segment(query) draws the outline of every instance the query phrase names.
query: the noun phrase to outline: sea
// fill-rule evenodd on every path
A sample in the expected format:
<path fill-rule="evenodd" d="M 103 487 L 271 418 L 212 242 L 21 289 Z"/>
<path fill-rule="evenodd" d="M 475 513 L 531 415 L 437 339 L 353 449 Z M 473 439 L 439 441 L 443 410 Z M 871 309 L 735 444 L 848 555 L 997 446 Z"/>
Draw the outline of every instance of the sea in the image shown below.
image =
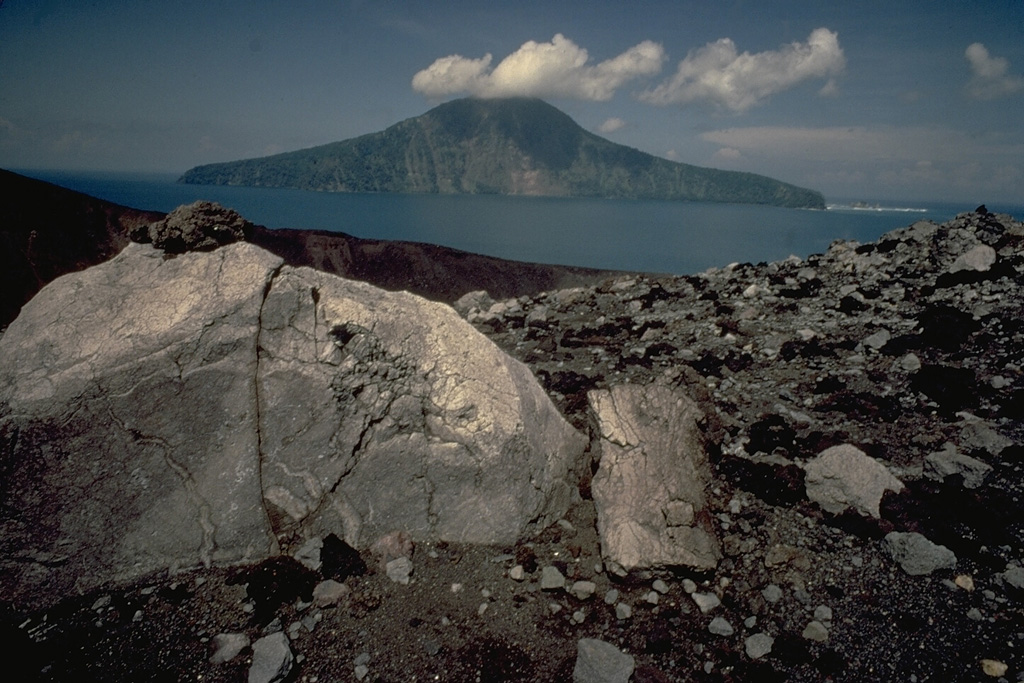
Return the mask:
<path fill-rule="evenodd" d="M 532 262 L 651 273 L 691 274 L 733 263 L 768 262 L 823 253 L 834 240 L 874 241 L 886 232 L 923 220 L 944 222 L 959 213 L 974 210 L 977 205 L 891 201 L 835 200 L 824 211 L 752 205 L 666 201 L 474 195 L 331 193 L 300 190 L 178 184 L 174 174 L 104 173 L 56 171 L 17 171 L 26 175 L 109 201 L 139 209 L 169 212 L 178 206 L 204 198 L 234 209 L 252 222 L 271 228 L 298 228 L 337 231 L 364 238 L 424 242 L 507 259 Z M 1024 218 L 1024 206 L 987 204 L 989 210 Z"/>

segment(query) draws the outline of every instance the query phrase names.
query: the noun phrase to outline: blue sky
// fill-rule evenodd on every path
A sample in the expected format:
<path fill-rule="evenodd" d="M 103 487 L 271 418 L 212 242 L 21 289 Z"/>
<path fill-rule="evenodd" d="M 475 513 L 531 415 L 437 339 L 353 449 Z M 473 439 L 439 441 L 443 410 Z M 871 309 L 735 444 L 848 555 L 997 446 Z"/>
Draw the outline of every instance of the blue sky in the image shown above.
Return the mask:
<path fill-rule="evenodd" d="M 761 173 L 823 191 L 827 198 L 1024 203 L 1024 0 L 842 2 L 745 0 L 706 2 L 532 2 L 408 2 L 324 0 L 75 0 L 5 0 L 0 12 L 0 168 L 182 172 L 192 166 L 303 148 L 373 132 L 455 97 L 525 94 L 543 97 L 595 133 L 650 153 L 688 163 Z"/>

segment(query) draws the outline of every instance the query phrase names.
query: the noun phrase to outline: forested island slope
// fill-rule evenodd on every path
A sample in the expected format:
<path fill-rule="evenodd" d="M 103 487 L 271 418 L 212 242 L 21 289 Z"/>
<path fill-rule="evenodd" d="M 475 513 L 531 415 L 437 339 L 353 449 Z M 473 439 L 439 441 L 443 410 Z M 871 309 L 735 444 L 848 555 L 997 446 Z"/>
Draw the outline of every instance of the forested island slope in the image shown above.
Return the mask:
<path fill-rule="evenodd" d="M 677 200 L 762 204 L 788 207 L 825 209 L 822 194 L 756 174 L 705 168 L 666 160 L 610 141 L 586 131 L 560 110 L 539 99 L 510 98 L 506 99 L 459 99 L 441 105 L 422 115 L 398 123 L 383 131 L 317 147 L 259 158 L 198 166 L 184 173 L 181 183 L 291 188 L 339 192 L 455 193 Z"/>

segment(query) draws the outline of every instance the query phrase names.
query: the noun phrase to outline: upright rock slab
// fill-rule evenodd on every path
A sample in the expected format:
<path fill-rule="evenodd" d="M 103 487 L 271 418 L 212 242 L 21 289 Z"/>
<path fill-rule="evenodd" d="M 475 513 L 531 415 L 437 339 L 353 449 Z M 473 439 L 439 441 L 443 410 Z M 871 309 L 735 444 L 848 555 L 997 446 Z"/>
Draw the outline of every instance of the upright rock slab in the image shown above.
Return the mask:
<path fill-rule="evenodd" d="M 621 385 L 610 389 L 589 391 L 588 398 L 599 427 L 599 439 L 596 450 L 600 460 L 592 485 L 603 554 L 610 569 L 622 575 L 632 570 L 684 566 L 704 570 L 715 568 L 720 557 L 719 545 L 707 520 L 705 488 L 711 476 L 698 421 L 703 415 L 697 405 L 684 395 L 666 386 Z"/>
<path fill-rule="evenodd" d="M 532 521 L 547 523 L 561 516 L 569 503 L 576 463 L 586 443 L 558 414 L 526 367 L 505 355 L 446 306 L 305 269 L 285 267 L 276 256 L 240 242 L 206 253 L 186 253 L 170 259 L 151 247 L 133 244 L 111 262 L 54 281 L 28 304 L 0 341 L 0 466 L 3 472 L 4 506 L 0 514 L 0 581 L 12 596 L 44 602 L 106 583 L 171 568 L 255 560 L 279 552 L 279 544 L 334 533 L 357 545 L 399 528 L 419 539 L 490 543 L 513 543 Z"/>

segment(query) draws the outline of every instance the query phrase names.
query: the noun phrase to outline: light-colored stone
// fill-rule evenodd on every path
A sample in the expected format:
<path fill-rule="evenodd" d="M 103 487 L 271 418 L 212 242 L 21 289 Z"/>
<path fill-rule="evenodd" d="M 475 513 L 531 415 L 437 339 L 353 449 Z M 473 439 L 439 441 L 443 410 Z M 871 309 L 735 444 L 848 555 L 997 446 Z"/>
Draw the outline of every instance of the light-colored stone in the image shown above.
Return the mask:
<path fill-rule="evenodd" d="M 596 590 L 596 586 L 595 582 L 582 580 L 574 582 L 570 588 L 569 593 L 578 599 L 583 600 L 591 598 L 594 594 Z"/>
<path fill-rule="evenodd" d="M 879 506 L 885 490 L 899 492 L 904 488 L 902 483 L 881 463 L 851 444 L 842 444 L 825 450 L 804 466 L 806 474 L 805 482 L 808 498 L 817 503 L 827 511 L 837 515 L 851 507 L 863 515 L 880 516 Z"/>
<path fill-rule="evenodd" d="M 708 629 L 711 634 L 722 636 L 730 636 L 734 634 L 734 629 L 730 623 L 723 617 L 715 617 L 710 623 Z"/>
<path fill-rule="evenodd" d="M 565 577 L 555 566 L 543 566 L 541 574 L 540 586 L 542 590 L 562 590 L 565 586 Z"/>
<path fill-rule="evenodd" d="M 411 580 L 411 576 L 413 572 L 413 562 L 408 558 L 404 557 L 400 557 L 388 562 L 385 569 L 386 574 L 391 581 L 404 585 L 408 585 Z"/>
<path fill-rule="evenodd" d="M 957 559 L 954 553 L 944 546 L 933 543 L 921 534 L 914 532 L 890 532 L 884 539 L 890 554 L 906 573 L 916 576 L 929 574 L 940 569 L 947 569 L 955 567 Z"/>
<path fill-rule="evenodd" d="M 248 674 L 248 683 L 273 683 L 284 680 L 291 670 L 294 663 L 294 656 L 287 637 L 283 632 L 278 632 L 259 639 L 253 643 L 253 657 Z"/>
<path fill-rule="evenodd" d="M 771 653 L 774 643 L 774 638 L 766 633 L 756 633 L 746 638 L 744 642 L 745 651 L 748 657 L 752 659 L 759 659 Z"/>
<path fill-rule="evenodd" d="M 996 678 L 1004 677 L 1009 668 L 1007 664 L 1001 661 L 992 659 L 981 659 L 981 666 L 984 674 Z"/>
<path fill-rule="evenodd" d="M 212 637 L 211 646 L 213 651 L 209 660 L 211 664 L 221 664 L 232 660 L 244 649 L 250 645 L 250 639 L 246 634 L 240 633 L 222 633 Z"/>
<path fill-rule="evenodd" d="M 981 272 L 988 271 L 996 261 L 997 255 L 995 251 L 991 246 L 980 244 L 965 252 L 956 258 L 948 272 L 954 273 L 965 270 Z"/>
<path fill-rule="evenodd" d="M 666 386 L 619 385 L 607 390 L 595 390 L 588 394 L 591 408 L 598 421 L 600 434 L 595 450 L 599 451 L 599 468 L 592 485 L 605 564 L 612 571 L 621 575 L 635 569 L 687 566 L 704 570 L 714 568 L 720 556 L 718 541 L 711 528 L 700 521 L 700 513 L 705 507 L 705 489 L 710 473 L 701 433 L 697 423 L 702 413 L 690 398 Z"/>
<path fill-rule="evenodd" d="M 694 601 L 702 613 L 708 613 L 721 605 L 721 601 L 717 595 L 713 593 L 695 593 L 690 596 Z"/>
<path fill-rule="evenodd" d="M 954 445 L 947 442 L 942 451 L 932 453 L 925 458 L 925 473 L 934 478 L 940 480 L 952 475 L 961 475 L 965 488 L 973 489 L 981 486 L 986 476 L 993 469 L 990 465 L 970 456 L 959 453 Z"/>
<path fill-rule="evenodd" d="M 802 637 L 808 640 L 819 642 L 825 642 L 829 636 L 828 629 L 819 621 L 816 620 L 809 622 L 802 632 Z"/>
<path fill-rule="evenodd" d="M 534 522 L 544 526 L 562 517 L 570 501 L 585 440 L 560 416 L 526 366 L 508 357 L 446 306 L 307 269 L 282 266 L 281 259 L 244 241 L 204 253 L 190 252 L 171 258 L 147 245 L 132 244 L 111 261 L 51 282 L 25 307 L 0 340 L 0 434 L 19 434 L 2 455 L 7 472 L 0 560 L 0 582 L 18 599 L 50 601 L 107 583 L 167 569 L 257 560 L 278 553 L 278 536 L 321 537 L 334 532 L 355 547 L 397 528 L 414 538 L 479 543 L 512 543 Z"/>
<path fill-rule="evenodd" d="M 634 670 L 635 662 L 633 657 L 624 653 L 612 644 L 597 639 L 585 638 L 578 641 L 578 654 L 573 673 L 573 683 L 628 683 Z"/>
<path fill-rule="evenodd" d="M 351 593 L 351 589 L 345 584 L 329 579 L 319 583 L 314 587 L 313 596 L 313 604 L 318 607 L 322 608 L 335 606 L 348 598 Z"/>

